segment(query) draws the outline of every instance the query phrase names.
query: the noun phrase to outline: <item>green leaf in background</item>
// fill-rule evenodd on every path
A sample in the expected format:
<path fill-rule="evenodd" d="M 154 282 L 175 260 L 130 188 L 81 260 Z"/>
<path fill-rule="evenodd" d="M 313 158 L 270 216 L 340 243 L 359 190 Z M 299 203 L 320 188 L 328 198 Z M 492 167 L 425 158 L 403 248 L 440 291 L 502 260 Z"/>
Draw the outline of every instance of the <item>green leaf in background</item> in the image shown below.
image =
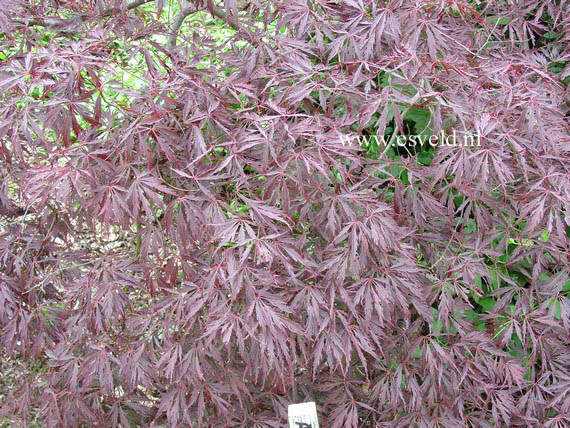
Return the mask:
<path fill-rule="evenodd" d="M 473 233 L 476 229 L 476 224 L 474 220 L 470 218 L 469 218 L 466 223 L 465 228 L 464 226 L 463 231 L 467 234 Z"/>
<path fill-rule="evenodd" d="M 473 310 L 469 310 L 464 312 L 466 317 L 472 322 L 477 330 L 482 331 L 487 331 L 486 325 L 485 321 L 480 319 L 480 314 Z"/>
<path fill-rule="evenodd" d="M 487 22 L 494 25 L 503 26 L 507 25 L 513 20 L 509 17 L 505 17 L 491 16 L 486 19 Z"/>
<path fill-rule="evenodd" d="M 431 112 L 427 109 L 423 108 L 415 108 L 411 107 L 408 111 L 405 118 L 414 122 L 415 127 L 415 131 L 418 135 L 427 136 L 432 135 L 432 131 L 429 125 L 431 116 Z"/>
<path fill-rule="evenodd" d="M 484 312 L 490 312 L 492 311 L 495 304 L 496 303 L 494 299 L 489 297 L 485 297 L 480 299 L 479 300 L 479 304 L 482 308 Z"/>
<path fill-rule="evenodd" d="M 558 32 L 548 32 L 542 35 L 546 39 L 550 40 L 554 40 L 558 38 L 559 34 Z"/>

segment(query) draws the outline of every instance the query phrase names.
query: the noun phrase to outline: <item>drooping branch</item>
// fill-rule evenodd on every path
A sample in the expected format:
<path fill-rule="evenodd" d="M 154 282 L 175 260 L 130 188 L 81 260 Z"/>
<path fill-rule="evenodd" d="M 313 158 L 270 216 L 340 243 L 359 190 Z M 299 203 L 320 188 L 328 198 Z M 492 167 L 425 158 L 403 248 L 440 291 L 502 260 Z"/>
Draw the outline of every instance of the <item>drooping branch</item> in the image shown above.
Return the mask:
<path fill-rule="evenodd" d="M 128 3 L 126 7 L 127 10 L 131 10 L 150 2 L 155 0 L 132 0 L 134 1 Z M 103 16 L 109 16 L 116 12 L 118 8 L 109 8 L 102 13 Z"/>
<path fill-rule="evenodd" d="M 237 32 L 244 33 L 247 39 L 256 45 L 258 42 L 257 38 L 248 30 L 242 27 L 239 23 L 236 18 L 226 13 L 219 7 L 211 3 L 207 7 L 208 11 L 214 16 L 222 20 Z M 200 9 L 189 7 L 180 10 L 176 16 L 174 22 L 173 22 L 169 39 L 169 47 L 171 48 L 175 47 L 179 31 L 185 20 L 189 15 L 200 11 Z"/>
<path fill-rule="evenodd" d="M 75 19 L 69 19 L 49 17 L 50 18 L 38 18 L 28 21 L 29 24 L 52 29 L 61 27 L 75 22 Z M 126 5 L 126 10 L 131 10 L 155 0 L 133 0 Z M 110 8 L 103 11 L 100 16 L 105 17 L 109 17 L 121 10 L 118 8 Z M 76 17 L 81 23 L 91 17 L 90 15 L 82 14 Z M 20 20 L 16 20 L 14 21 L 20 24 L 26 24 L 26 21 Z"/>

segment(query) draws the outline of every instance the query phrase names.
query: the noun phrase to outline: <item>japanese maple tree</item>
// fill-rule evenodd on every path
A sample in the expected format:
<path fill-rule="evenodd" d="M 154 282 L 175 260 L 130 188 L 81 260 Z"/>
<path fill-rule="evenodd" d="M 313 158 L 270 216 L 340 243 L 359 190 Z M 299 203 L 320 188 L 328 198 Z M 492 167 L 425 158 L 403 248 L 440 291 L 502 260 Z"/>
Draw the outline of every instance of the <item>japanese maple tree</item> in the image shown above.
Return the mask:
<path fill-rule="evenodd" d="M 457 1 L 453 0 L 255 0 L 135 1 L 105 0 L 1 0 L 0 19 L 0 340 L 3 365 L 18 362 L 21 374 L 2 384 L 2 415 L 7 422 L 54 427 L 106 426 L 237 427 L 286 427 L 287 404 L 316 400 L 321 427 L 564 427 L 570 425 L 570 89 L 570 2 L 564 0 Z M 481 145 L 399 145 L 397 136 L 449 133 L 479 135 Z"/>

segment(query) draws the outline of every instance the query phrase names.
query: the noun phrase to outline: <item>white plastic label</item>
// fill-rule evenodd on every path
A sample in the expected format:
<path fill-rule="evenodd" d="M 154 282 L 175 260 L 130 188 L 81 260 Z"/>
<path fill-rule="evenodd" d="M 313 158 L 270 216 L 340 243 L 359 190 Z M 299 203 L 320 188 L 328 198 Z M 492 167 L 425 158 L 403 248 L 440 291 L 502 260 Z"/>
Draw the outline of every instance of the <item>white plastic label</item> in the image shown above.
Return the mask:
<path fill-rule="evenodd" d="M 294 404 L 288 406 L 288 410 L 289 428 L 319 428 L 316 407 L 315 402 L 308 402 L 304 403 Z"/>

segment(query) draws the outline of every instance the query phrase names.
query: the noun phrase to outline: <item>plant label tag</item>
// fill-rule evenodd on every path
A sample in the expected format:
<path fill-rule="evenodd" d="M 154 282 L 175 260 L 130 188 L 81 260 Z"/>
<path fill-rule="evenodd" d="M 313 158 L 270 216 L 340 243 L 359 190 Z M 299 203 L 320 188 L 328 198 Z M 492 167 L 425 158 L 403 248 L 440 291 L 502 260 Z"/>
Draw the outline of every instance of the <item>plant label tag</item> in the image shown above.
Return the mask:
<path fill-rule="evenodd" d="M 304 402 L 306 403 L 292 404 L 288 406 L 288 412 L 289 428 L 319 428 L 318 420 L 315 402 Z"/>

